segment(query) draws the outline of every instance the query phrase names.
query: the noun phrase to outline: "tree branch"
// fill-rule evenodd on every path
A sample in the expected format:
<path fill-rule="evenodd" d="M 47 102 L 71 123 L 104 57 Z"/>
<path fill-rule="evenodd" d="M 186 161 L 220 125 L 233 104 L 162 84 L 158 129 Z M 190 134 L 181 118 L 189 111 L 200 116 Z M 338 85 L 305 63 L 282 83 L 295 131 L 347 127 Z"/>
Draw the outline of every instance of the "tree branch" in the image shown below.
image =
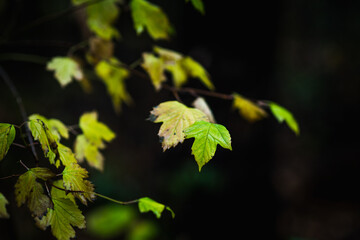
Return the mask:
<path fill-rule="evenodd" d="M 22 99 L 15 86 L 10 78 L 3 68 L 0 65 L 0 75 L 3 79 L 5 83 L 9 88 L 17 103 L 20 111 L 20 113 L 24 122 L 27 122 L 28 120 L 28 116 L 25 109 Z M 25 126 L 26 130 L 26 134 L 28 138 L 30 145 L 31 150 L 36 162 L 36 165 L 38 165 L 39 161 L 34 145 L 31 133 L 29 128 L 28 125 Z"/>

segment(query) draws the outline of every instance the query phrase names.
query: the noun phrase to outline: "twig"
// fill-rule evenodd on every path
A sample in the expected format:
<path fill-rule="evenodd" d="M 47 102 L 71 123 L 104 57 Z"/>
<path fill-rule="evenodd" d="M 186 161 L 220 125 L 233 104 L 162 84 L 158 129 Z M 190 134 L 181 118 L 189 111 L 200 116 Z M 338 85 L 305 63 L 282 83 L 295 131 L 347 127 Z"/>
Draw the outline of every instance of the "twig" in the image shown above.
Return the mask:
<path fill-rule="evenodd" d="M 0 180 L 4 180 L 9 178 L 16 177 L 20 176 L 22 174 L 11 174 L 13 175 L 2 177 L 1 176 Z"/>
<path fill-rule="evenodd" d="M 23 167 L 25 167 L 28 171 L 29 169 L 20 159 L 19 161 Z"/>
<path fill-rule="evenodd" d="M 14 97 L 15 98 L 19 108 L 21 116 L 22 116 L 24 122 L 27 122 L 28 120 L 28 116 L 25 109 L 22 99 L 15 86 L 8 75 L 2 67 L 0 65 L 0 75 L 8 86 Z M 33 155 L 35 159 L 36 165 L 38 165 L 39 161 L 33 142 L 33 141 L 30 130 L 28 126 L 29 125 L 25 125 L 26 130 L 26 134 L 28 138 L 32 152 Z"/>

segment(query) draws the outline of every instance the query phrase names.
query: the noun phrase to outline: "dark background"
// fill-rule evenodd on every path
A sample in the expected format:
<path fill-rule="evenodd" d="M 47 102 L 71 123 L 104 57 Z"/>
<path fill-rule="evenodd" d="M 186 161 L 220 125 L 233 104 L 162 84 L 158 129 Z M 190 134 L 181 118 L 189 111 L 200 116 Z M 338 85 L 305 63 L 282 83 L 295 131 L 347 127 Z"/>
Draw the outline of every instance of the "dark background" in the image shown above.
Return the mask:
<path fill-rule="evenodd" d="M 206 98 L 218 122 L 226 126 L 232 137 L 233 152 L 219 148 L 214 158 L 199 172 L 190 151 L 191 140 L 163 153 L 156 134 L 160 125 L 146 121 L 150 110 L 161 102 L 175 99 L 166 89 L 156 93 L 148 80 L 134 77 L 127 81 L 128 90 L 136 103 L 132 106 L 124 106 L 121 115 L 115 114 L 105 88 L 99 81 L 93 81 L 94 91 L 87 95 L 76 82 L 62 89 L 51 73 L 45 70 L 45 65 L 23 61 L 9 61 L 9 53 L 25 53 L 49 58 L 66 55 L 69 48 L 87 38 L 79 10 L 21 31 L 26 24 L 47 15 L 56 13 L 72 6 L 70 1 L 20 0 L 12 1 L 0 0 L 0 63 L 15 84 L 23 99 L 28 114 L 38 113 L 50 118 L 57 118 L 69 125 L 77 124 L 79 118 L 84 111 L 98 110 L 100 121 L 107 123 L 118 135 L 103 153 L 106 158 L 104 173 L 90 169 L 90 177 L 99 193 L 121 200 L 129 200 L 147 196 L 169 205 L 177 213 L 174 221 L 166 212 L 159 221 L 150 214 L 139 215 L 140 219 L 152 220 L 158 230 L 155 239 L 282 239 L 286 240 L 305 239 L 331 240 L 360 239 L 359 190 L 360 174 L 358 126 L 360 74 L 360 3 L 353 1 L 303 1 L 297 0 L 259 2 L 255 1 L 236 2 L 204 1 L 206 12 L 205 17 L 183 1 L 152 1 L 163 8 L 177 32 L 171 41 L 152 41 L 146 33 L 136 37 L 129 10 L 123 10 L 116 25 L 123 37 L 116 44 L 116 57 L 127 64 L 136 61 L 144 51 L 150 51 L 154 44 L 172 49 L 191 56 L 206 67 L 218 92 L 230 94 L 236 92 L 253 99 L 273 100 L 287 108 L 294 114 L 300 125 L 301 134 L 297 137 L 284 124 L 280 125 L 272 116 L 255 124 L 246 123 L 231 107 L 231 102 L 210 97 Z M 13 188 L 16 178 L 0 181 L 0 190 L 9 200 L 8 210 L 11 216 L 9 220 L 0 220 L 1 239 L 45 239 L 51 237 L 50 231 L 43 232 L 37 229 L 26 207 L 17 208 L 14 201 Z M 6 85 L 0 81 L 0 122 L 21 124 L 22 120 L 15 100 Z M 33 168 L 32 156 L 13 146 L 0 166 L 0 177 L 21 172 L 20 159 Z M 99 199 L 82 210 L 86 213 L 108 202 Z M 77 230 L 78 239 L 97 239 L 85 230 Z M 183 100 L 189 103 L 194 99 L 188 95 L 181 95 Z M 202 88 L 195 79 L 187 85 Z M 117 239 L 122 239 L 125 234 L 121 234 Z"/>

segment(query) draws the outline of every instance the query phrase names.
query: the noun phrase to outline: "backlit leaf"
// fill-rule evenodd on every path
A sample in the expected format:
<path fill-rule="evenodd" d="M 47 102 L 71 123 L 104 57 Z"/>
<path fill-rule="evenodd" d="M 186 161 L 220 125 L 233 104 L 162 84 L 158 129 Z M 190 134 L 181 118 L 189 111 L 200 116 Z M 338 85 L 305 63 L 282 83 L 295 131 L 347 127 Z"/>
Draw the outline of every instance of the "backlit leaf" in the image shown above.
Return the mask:
<path fill-rule="evenodd" d="M 96 74 L 102 79 L 105 84 L 107 88 L 108 93 L 111 97 L 115 111 L 119 113 L 121 110 L 122 101 L 129 105 L 132 101 L 130 96 L 126 89 L 125 80 L 129 77 L 129 73 L 127 69 L 120 67 L 120 63 L 117 59 L 113 58 L 108 61 L 103 60 L 98 63 L 95 68 Z"/>
<path fill-rule="evenodd" d="M 41 115 L 37 114 L 33 114 L 29 116 L 29 120 L 36 120 L 38 119 L 45 123 L 45 124 L 51 132 L 54 137 L 55 137 L 58 142 L 62 136 L 63 137 L 66 139 L 70 138 L 69 137 L 69 133 L 68 129 L 64 123 L 57 119 L 48 119 L 45 117 Z"/>
<path fill-rule="evenodd" d="M 71 79 L 75 79 L 80 81 L 83 77 L 83 74 L 81 69 L 79 65 L 76 61 L 71 58 L 67 57 L 54 57 L 47 65 L 47 70 L 54 71 L 55 73 L 55 77 L 58 81 L 63 88 L 73 80 Z"/>
<path fill-rule="evenodd" d="M 215 154 L 216 150 L 218 144 L 224 148 L 232 150 L 231 143 L 231 138 L 229 133 L 227 129 L 222 125 L 203 121 L 199 121 L 184 130 L 186 139 L 191 138 L 195 138 L 194 142 L 192 146 L 192 152 L 199 167 L 199 172 L 206 163 L 210 161 Z"/>
<path fill-rule="evenodd" d="M 204 121 L 209 121 L 207 117 L 203 112 L 199 110 L 194 108 L 190 108 L 179 102 L 175 101 L 168 101 L 160 104 L 156 107 L 150 112 L 150 120 L 156 123 L 163 122 L 158 133 L 159 136 L 162 142 L 162 146 L 164 151 L 172 147 L 175 147 L 178 143 L 182 143 L 185 138 L 183 131 L 188 127 L 197 121 L 203 120 Z"/>
<path fill-rule="evenodd" d="M 95 197 L 93 184 L 89 181 L 85 179 L 88 178 L 88 172 L 87 170 L 76 163 L 73 163 L 68 166 L 66 166 L 62 173 L 63 177 L 63 182 L 65 189 L 73 191 L 80 191 L 71 193 L 80 200 L 85 205 L 87 204 L 87 200 L 92 201 Z"/>
<path fill-rule="evenodd" d="M 265 117 L 267 116 L 266 112 L 261 108 L 258 106 L 253 102 L 247 99 L 236 93 L 234 94 L 233 95 L 233 108 L 237 109 L 239 111 L 240 115 L 250 122 L 254 122 L 260 120 Z"/>
<path fill-rule="evenodd" d="M 191 2 L 194 8 L 200 12 L 200 13 L 204 15 L 205 13 L 204 5 L 202 1 L 203 0 L 191 0 Z M 189 2 L 189 0 L 186 0 L 186 2 Z"/>
<path fill-rule="evenodd" d="M 201 64 L 194 60 L 190 57 L 185 57 L 182 62 L 183 67 L 185 68 L 189 76 L 193 77 L 194 78 L 199 78 L 200 80 L 208 89 L 213 90 L 216 88 L 214 86 L 210 79 L 209 75 L 205 69 Z"/>
<path fill-rule="evenodd" d="M 291 130 L 297 135 L 299 135 L 300 131 L 298 124 L 296 120 L 293 116 L 292 113 L 283 107 L 273 102 L 270 102 L 269 105 L 270 109 L 272 113 L 278 121 L 280 123 L 284 122 L 285 121 Z"/>
<path fill-rule="evenodd" d="M 130 3 L 132 13 L 132 17 L 134 22 L 134 27 L 137 33 L 137 34 L 141 34 L 144 30 L 146 28 L 149 34 L 152 38 L 156 40 L 161 39 L 168 39 L 173 30 L 168 19 L 166 15 L 161 8 L 147 1 L 143 0 L 132 0 Z"/>
<path fill-rule="evenodd" d="M 209 120 L 209 122 L 215 123 L 216 122 L 211 109 L 210 108 L 204 98 L 200 97 L 197 97 L 195 101 L 193 102 L 193 106 L 197 109 L 198 109 L 204 113 L 205 113 Z"/>
<path fill-rule="evenodd" d="M 82 214 L 77 205 L 68 198 L 54 198 L 53 196 L 52 201 L 54 205 L 53 209 L 49 208 L 47 213 L 45 217 L 35 219 L 38 227 L 44 230 L 49 226 L 51 226 L 51 231 L 54 236 L 59 240 L 68 240 L 75 237 L 75 230 L 72 228 L 75 227 L 81 229 L 85 228 L 85 218 Z"/>
<path fill-rule="evenodd" d="M 104 162 L 104 158 L 102 154 L 100 153 L 99 148 L 95 145 L 88 141 L 84 134 L 82 134 L 77 136 L 75 143 L 75 151 L 76 159 L 80 162 L 81 162 L 85 159 L 86 159 L 89 165 L 101 171 L 103 170 Z"/>
<path fill-rule="evenodd" d="M 173 218 L 175 217 L 175 213 L 171 210 L 171 208 L 155 201 L 147 197 L 145 197 L 140 199 L 139 200 L 138 204 L 139 210 L 142 214 L 143 213 L 151 211 L 152 212 L 156 215 L 157 218 L 160 218 L 162 213 L 165 210 L 163 209 L 169 210 Z"/>
<path fill-rule="evenodd" d="M 103 140 L 104 141 L 109 142 L 113 140 L 116 136 L 114 132 L 107 126 L 103 123 L 98 121 L 98 117 L 97 112 L 93 111 L 93 112 L 84 113 L 80 118 L 79 124 L 81 129 L 88 140 L 90 142 L 95 145 L 99 147 L 104 146 Z"/>
<path fill-rule="evenodd" d="M 156 90 L 160 90 L 162 82 L 166 81 L 166 76 L 165 78 L 164 72 L 165 66 L 163 60 L 149 53 L 143 53 L 143 59 L 144 61 L 141 66 L 147 71 L 150 76 L 150 78 Z"/>
<path fill-rule="evenodd" d="M 4 158 L 8 151 L 11 145 L 15 138 L 16 133 L 15 129 L 13 125 L 4 123 L 0 123 L 0 161 Z"/>
<path fill-rule="evenodd" d="M 74 154 L 71 149 L 59 143 L 58 148 L 59 156 L 59 160 L 60 158 L 61 162 L 64 166 L 68 166 L 72 164 L 73 163 L 77 163 L 77 161 Z M 60 166 L 59 165 L 58 161 L 56 164 L 56 167 Z"/>
<path fill-rule="evenodd" d="M 6 209 L 6 204 L 7 206 L 8 202 L 4 195 L 0 192 L 0 218 L 8 218 L 10 217 Z"/>

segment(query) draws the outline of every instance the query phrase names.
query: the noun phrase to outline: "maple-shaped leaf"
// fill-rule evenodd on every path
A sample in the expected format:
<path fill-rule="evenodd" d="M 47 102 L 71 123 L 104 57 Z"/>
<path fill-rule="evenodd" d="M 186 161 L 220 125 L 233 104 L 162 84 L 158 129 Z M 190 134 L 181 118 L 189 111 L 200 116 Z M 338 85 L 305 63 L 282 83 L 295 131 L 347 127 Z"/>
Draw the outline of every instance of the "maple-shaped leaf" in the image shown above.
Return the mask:
<path fill-rule="evenodd" d="M 10 217 L 6 209 L 6 204 L 7 206 L 8 202 L 4 195 L 0 192 L 0 218 L 8 218 Z"/>
<path fill-rule="evenodd" d="M 269 106 L 272 113 L 278 121 L 280 123 L 284 122 L 285 121 L 289 128 L 297 135 L 301 134 L 300 133 L 299 125 L 298 124 L 292 113 L 288 111 L 288 110 L 274 102 L 268 102 Z"/>
<path fill-rule="evenodd" d="M 68 166 L 72 164 L 73 163 L 77 163 L 77 159 L 76 159 L 74 154 L 71 149 L 59 143 L 58 148 L 59 156 L 59 160 L 60 158 L 61 162 L 64 166 Z M 57 168 L 60 164 L 57 160 L 56 165 Z"/>
<path fill-rule="evenodd" d="M 33 114 L 29 116 L 29 120 L 36 120 L 38 119 L 42 121 L 48 128 L 56 139 L 58 141 L 63 137 L 66 139 L 70 138 L 69 137 L 69 131 L 65 124 L 60 121 L 61 120 L 55 119 L 48 119 L 45 117 L 39 114 Z"/>
<path fill-rule="evenodd" d="M 55 175 L 50 169 L 37 167 L 30 169 L 19 177 L 15 185 L 15 197 L 18 207 L 22 205 L 27 202 L 27 205 L 30 211 L 36 216 L 42 216 L 51 205 L 51 202 L 48 196 L 44 194 L 44 190 L 42 185 L 36 181 L 37 178 L 45 181 L 55 176 Z"/>
<path fill-rule="evenodd" d="M 107 88 L 108 93 L 111 97 L 114 108 L 118 114 L 121 110 L 122 101 L 127 104 L 131 104 L 132 100 L 129 94 L 126 89 L 125 81 L 129 76 L 129 72 L 126 68 L 120 67 L 120 63 L 116 58 L 112 58 L 107 61 L 103 60 L 98 63 L 95 67 L 95 71 L 98 76 L 102 79 Z"/>
<path fill-rule="evenodd" d="M 40 143 L 45 156 L 48 158 L 50 163 L 58 166 L 58 162 L 57 164 L 56 161 L 59 157 L 58 148 L 58 142 L 46 124 L 40 119 L 34 119 L 29 121 L 28 125 L 34 139 L 39 141 Z"/>
<path fill-rule="evenodd" d="M 85 228 L 85 218 L 82 213 L 79 209 L 77 205 L 68 198 L 58 198 L 52 197 L 53 206 L 54 204 L 53 209 L 49 208 L 47 214 L 41 218 L 35 218 L 37 226 L 43 230 L 44 230 L 49 226 L 51 226 L 51 231 L 54 236 L 59 240 L 68 240 L 75 237 L 75 230 L 72 228 L 75 227 L 81 229 Z"/>
<path fill-rule="evenodd" d="M 116 135 L 115 134 L 108 126 L 103 123 L 98 121 L 98 116 L 97 112 L 93 111 L 94 112 L 89 112 L 85 113 L 81 116 L 79 121 L 79 125 L 84 134 L 88 140 L 90 142 L 99 147 L 104 146 L 104 142 L 103 141 L 109 142 L 113 140 L 114 139 Z"/>
<path fill-rule="evenodd" d="M 14 126 L 11 124 L 4 123 L 0 123 L 0 161 L 4 158 L 8 151 L 11 145 L 15 138 L 16 132 Z"/>
<path fill-rule="evenodd" d="M 185 138 L 184 132 L 183 131 L 197 121 L 203 120 L 204 121 L 209 121 L 207 117 L 203 112 L 199 110 L 194 108 L 190 108 L 183 104 L 177 101 L 168 101 L 162 103 L 155 107 L 150 113 L 149 119 L 154 122 L 157 123 L 163 122 L 158 133 L 159 136 L 162 143 L 162 146 L 164 151 L 172 147 L 175 147 L 178 143 L 182 143 Z"/>
<path fill-rule="evenodd" d="M 151 211 L 152 212 L 156 215 L 157 218 L 160 218 L 162 213 L 165 209 L 169 211 L 171 214 L 173 219 L 175 216 L 175 214 L 171 208 L 155 201 L 150 198 L 146 197 L 145 197 L 138 199 L 138 207 L 140 212 L 143 213 Z"/>
<path fill-rule="evenodd" d="M 236 93 L 234 93 L 233 96 L 233 108 L 238 110 L 241 116 L 243 116 L 247 121 L 252 122 L 258 121 L 267 116 L 266 112 L 261 108 L 253 102 L 247 99 Z"/>
<path fill-rule="evenodd" d="M 86 135 L 80 134 L 82 135 L 78 135 L 75 141 L 75 151 L 76 159 L 80 162 L 82 162 L 85 158 L 89 165 L 101 171 L 103 171 L 104 163 L 104 158 L 102 154 L 100 152 L 98 147 L 90 142 L 88 140 L 85 136 Z"/>
<path fill-rule="evenodd" d="M 199 167 L 199 172 L 206 163 L 210 161 L 215 154 L 216 150 L 218 144 L 224 148 L 232 150 L 231 143 L 231 138 L 229 133 L 227 129 L 222 125 L 208 122 L 204 121 L 198 121 L 189 127 L 185 129 L 184 133 L 186 138 L 195 138 L 194 142 L 192 146 L 192 152 Z"/>
<path fill-rule="evenodd" d="M 79 81 L 83 78 L 83 73 L 81 69 L 79 64 L 74 60 L 72 58 L 66 57 L 55 57 L 51 59 L 51 61 L 47 63 L 47 70 L 54 71 L 55 73 L 55 77 L 58 81 L 62 87 L 64 87 L 70 83 L 73 79 L 75 79 Z"/>
<path fill-rule="evenodd" d="M 156 40 L 161 39 L 169 39 L 169 36 L 173 33 L 173 29 L 166 15 L 161 8 L 156 5 L 144 0 L 132 0 L 130 3 L 132 13 L 132 17 L 134 22 L 134 27 L 138 35 L 142 33 L 146 27 L 149 34 L 152 38 Z"/>
<path fill-rule="evenodd" d="M 76 204 L 76 201 L 74 196 L 73 193 L 69 192 L 65 189 L 64 188 L 64 184 L 63 179 L 61 179 L 54 181 L 52 184 L 51 193 L 51 197 L 54 198 L 58 199 L 59 198 L 67 198 L 71 200 L 72 202 Z M 65 190 L 62 190 L 63 189 Z"/>
<path fill-rule="evenodd" d="M 150 53 L 143 53 L 143 59 L 144 61 L 141 66 L 147 71 L 150 76 L 150 78 L 156 90 L 160 90 L 162 82 L 166 81 L 166 78 L 164 74 L 165 65 L 163 60 L 157 57 Z"/>
<path fill-rule="evenodd" d="M 63 183 L 66 190 L 76 191 L 72 193 L 75 197 L 76 197 L 85 205 L 87 204 L 87 200 L 92 201 L 95 197 L 93 184 L 89 181 L 85 179 L 88 178 L 88 172 L 87 170 L 76 163 L 73 163 L 67 166 L 66 166 L 62 173 L 63 179 Z"/>

